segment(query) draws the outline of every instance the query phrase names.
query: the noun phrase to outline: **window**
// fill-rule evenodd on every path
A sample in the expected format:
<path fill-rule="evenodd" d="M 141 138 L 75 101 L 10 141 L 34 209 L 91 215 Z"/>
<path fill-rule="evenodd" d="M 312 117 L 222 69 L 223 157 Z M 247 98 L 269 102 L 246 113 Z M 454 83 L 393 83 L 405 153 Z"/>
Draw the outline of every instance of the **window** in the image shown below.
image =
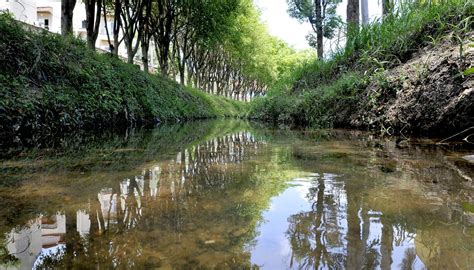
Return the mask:
<path fill-rule="evenodd" d="M 83 20 L 82 23 L 82 28 L 87 28 L 87 20 Z"/>
<path fill-rule="evenodd" d="M 47 30 L 49 30 L 49 19 L 44 19 L 44 28 Z"/>

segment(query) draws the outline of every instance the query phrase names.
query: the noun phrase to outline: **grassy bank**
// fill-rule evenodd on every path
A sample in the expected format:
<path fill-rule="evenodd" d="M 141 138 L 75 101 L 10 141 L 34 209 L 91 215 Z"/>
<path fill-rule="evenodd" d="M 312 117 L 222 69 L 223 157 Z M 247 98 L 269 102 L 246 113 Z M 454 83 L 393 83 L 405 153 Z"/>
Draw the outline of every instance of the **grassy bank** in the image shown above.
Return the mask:
<path fill-rule="evenodd" d="M 75 38 L 66 38 L 43 31 L 31 31 L 13 20 L 9 15 L 0 14 L 0 113 L 0 135 L 9 136 L 13 134 L 25 135 L 37 132 L 60 132 L 81 129 L 92 129 L 171 121 L 243 115 L 245 108 L 245 104 L 205 94 L 197 90 L 189 89 L 161 76 L 146 74 L 133 65 L 127 64 L 108 55 L 96 53 L 88 49 L 83 41 Z"/>
<path fill-rule="evenodd" d="M 465 43 L 468 34 L 473 28 L 474 5 L 472 1 L 456 0 L 450 0 L 442 3 L 430 5 L 419 1 L 403 5 L 391 15 L 383 19 L 383 22 L 374 22 L 351 34 L 345 47 L 335 53 L 326 61 L 315 60 L 304 64 L 291 75 L 281 80 L 274 89 L 270 91 L 267 97 L 258 99 L 251 105 L 250 114 L 256 118 L 277 123 L 281 123 L 320 127 L 347 126 L 348 116 L 355 111 L 361 100 L 360 96 L 370 84 L 377 83 L 381 90 L 376 94 L 383 97 L 396 95 L 396 90 L 387 83 L 385 72 L 408 61 L 422 48 L 429 46 L 434 46 L 446 38 L 458 45 L 461 55 L 467 49 L 460 44 Z M 459 76 L 467 67 L 460 65 L 459 70 L 452 76 Z M 374 102 L 386 102 L 388 99 L 381 99 Z"/>

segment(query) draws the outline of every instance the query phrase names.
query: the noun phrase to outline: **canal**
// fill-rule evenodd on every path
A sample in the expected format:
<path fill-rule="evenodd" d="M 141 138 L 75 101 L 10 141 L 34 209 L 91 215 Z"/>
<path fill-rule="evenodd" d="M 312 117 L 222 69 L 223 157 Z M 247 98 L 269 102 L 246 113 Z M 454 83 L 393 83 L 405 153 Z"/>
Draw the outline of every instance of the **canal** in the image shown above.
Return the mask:
<path fill-rule="evenodd" d="M 0 193 L 0 269 L 63 268 L 100 269 L 121 268 L 144 269 L 330 269 L 472 269 L 474 265 L 474 165 L 464 158 L 472 150 L 453 145 L 438 146 L 427 140 L 411 140 L 407 143 L 397 144 L 395 138 L 382 138 L 360 131 L 334 130 L 297 131 L 277 130 L 257 124 L 233 120 L 220 120 L 159 127 L 151 130 L 128 130 L 122 133 L 83 136 L 79 135 L 58 139 L 53 145 L 34 149 L 12 149 L 1 158 Z"/>

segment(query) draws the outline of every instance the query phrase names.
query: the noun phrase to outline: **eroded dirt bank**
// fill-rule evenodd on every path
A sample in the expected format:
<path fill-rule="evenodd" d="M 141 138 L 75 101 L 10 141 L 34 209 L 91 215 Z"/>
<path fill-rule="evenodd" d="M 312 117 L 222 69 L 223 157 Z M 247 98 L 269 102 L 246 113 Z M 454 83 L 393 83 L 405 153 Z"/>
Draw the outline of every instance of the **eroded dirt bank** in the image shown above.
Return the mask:
<path fill-rule="evenodd" d="M 401 64 L 397 67 L 388 71 L 380 72 L 373 76 L 370 85 L 358 96 L 356 106 L 337 117 L 336 125 L 341 126 L 364 129 L 379 129 L 383 132 L 397 134 L 450 135 L 474 126 L 474 75 L 465 76 L 461 73 L 474 65 L 474 32 L 471 32 L 465 40 L 462 47 L 455 40 L 455 33 L 447 36 L 436 44 L 429 46 L 414 54 L 410 61 Z"/>

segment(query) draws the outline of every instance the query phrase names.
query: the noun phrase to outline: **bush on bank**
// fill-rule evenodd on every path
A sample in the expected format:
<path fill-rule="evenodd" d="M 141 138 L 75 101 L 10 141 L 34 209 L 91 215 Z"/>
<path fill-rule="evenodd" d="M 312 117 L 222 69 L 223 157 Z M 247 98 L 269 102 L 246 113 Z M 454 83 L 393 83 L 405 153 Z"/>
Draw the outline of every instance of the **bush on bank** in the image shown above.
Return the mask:
<path fill-rule="evenodd" d="M 318 127 L 331 127 L 343 123 L 347 123 L 350 113 L 356 111 L 358 95 L 362 93 L 371 82 L 378 81 L 384 85 L 384 72 L 411 59 L 414 53 L 427 46 L 434 46 L 448 36 L 457 44 L 465 43 L 468 33 L 473 30 L 474 2 L 462 0 L 449 0 L 434 4 L 430 1 L 419 1 L 405 2 L 391 15 L 361 28 L 355 34 L 351 33 L 345 48 L 334 53 L 329 60 L 316 60 L 304 64 L 293 72 L 290 76 L 281 80 L 274 89 L 270 90 L 268 96 L 255 100 L 251 106 L 249 114 L 255 118 L 273 122 Z M 393 91 L 388 86 L 386 91 Z"/>
<path fill-rule="evenodd" d="M 109 55 L 96 53 L 90 50 L 83 41 L 73 37 L 67 38 L 40 30 L 28 29 L 7 14 L 0 14 L 0 135 L 27 134 L 38 132 L 48 132 L 69 131 L 77 129 L 92 129 L 150 123 L 241 115 L 244 110 L 244 104 L 183 87 L 176 83 L 159 75 L 146 74 L 133 65 L 127 64 Z"/>

